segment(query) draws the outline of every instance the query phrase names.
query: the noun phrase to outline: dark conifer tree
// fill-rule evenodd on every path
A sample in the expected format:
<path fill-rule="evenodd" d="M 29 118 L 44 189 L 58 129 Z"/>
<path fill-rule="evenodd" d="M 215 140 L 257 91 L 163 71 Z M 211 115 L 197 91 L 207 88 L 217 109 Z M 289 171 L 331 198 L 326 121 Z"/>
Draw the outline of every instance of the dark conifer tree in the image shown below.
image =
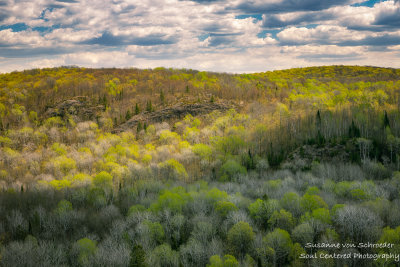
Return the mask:
<path fill-rule="evenodd" d="M 388 116 L 386 111 L 385 109 L 384 114 L 383 127 L 385 130 L 388 126 L 390 129 L 390 124 Z"/>
<path fill-rule="evenodd" d="M 130 110 L 127 110 L 125 117 L 125 119 L 127 122 L 130 118 L 131 120 L 132 114 L 131 116 Z"/>
<path fill-rule="evenodd" d="M 139 133 L 142 129 L 142 123 L 139 121 L 137 125 L 137 133 Z"/>
<path fill-rule="evenodd" d="M 135 108 L 135 115 L 138 115 L 140 113 L 140 109 L 138 103 L 136 103 Z"/>

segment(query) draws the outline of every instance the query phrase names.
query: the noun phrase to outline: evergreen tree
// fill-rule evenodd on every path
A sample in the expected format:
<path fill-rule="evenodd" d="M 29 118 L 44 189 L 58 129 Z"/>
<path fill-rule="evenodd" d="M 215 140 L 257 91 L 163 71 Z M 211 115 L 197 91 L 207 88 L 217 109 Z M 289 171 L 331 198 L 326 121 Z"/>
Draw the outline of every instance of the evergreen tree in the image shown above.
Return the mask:
<path fill-rule="evenodd" d="M 321 128 L 321 119 L 320 110 L 317 111 L 316 120 L 316 125 L 318 130 L 322 129 Z"/>
<path fill-rule="evenodd" d="M 321 146 L 325 143 L 325 139 L 323 135 L 322 135 L 320 130 L 318 130 L 316 141 L 317 141 L 317 145 L 320 146 Z"/>
<path fill-rule="evenodd" d="M 135 115 L 138 115 L 140 113 L 140 109 L 138 103 L 136 103 L 135 108 Z"/>
<path fill-rule="evenodd" d="M 146 111 L 151 112 L 154 110 L 152 105 L 151 100 L 147 102 L 146 107 Z"/>
<path fill-rule="evenodd" d="M 160 100 L 163 105 L 165 104 L 165 96 L 163 91 L 161 91 L 160 94 Z"/>
<path fill-rule="evenodd" d="M 142 129 L 142 123 L 139 121 L 137 125 L 137 133 L 139 133 Z"/>
<path fill-rule="evenodd" d="M 255 169 L 254 157 L 253 156 L 249 148 L 247 155 L 244 156 L 243 164 L 246 168 L 248 170 Z"/>
<path fill-rule="evenodd" d="M 131 252 L 131 256 L 129 266 L 132 267 L 143 267 L 147 266 L 145 260 L 146 253 L 145 252 L 141 245 L 135 245 L 132 251 Z"/>
<path fill-rule="evenodd" d="M 108 105 L 107 100 L 106 94 L 105 96 L 104 94 L 102 101 L 102 103 L 104 107 L 104 109 L 106 109 Z"/>
<path fill-rule="evenodd" d="M 352 119 L 352 122 L 349 128 L 349 138 L 359 138 L 360 136 L 360 132 L 359 128 L 355 125 L 354 121 Z"/>
<path fill-rule="evenodd" d="M 385 130 L 388 126 L 390 129 L 390 124 L 386 110 L 385 109 L 384 114 L 383 127 Z"/>
<path fill-rule="evenodd" d="M 125 119 L 127 122 L 130 118 L 131 119 L 132 116 L 130 110 L 127 110 L 125 117 Z"/>

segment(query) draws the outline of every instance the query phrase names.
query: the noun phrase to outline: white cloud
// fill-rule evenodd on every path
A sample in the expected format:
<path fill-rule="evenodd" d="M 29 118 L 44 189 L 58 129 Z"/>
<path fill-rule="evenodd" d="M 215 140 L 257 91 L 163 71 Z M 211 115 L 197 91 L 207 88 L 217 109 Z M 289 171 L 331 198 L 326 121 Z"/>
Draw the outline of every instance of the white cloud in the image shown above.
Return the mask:
<path fill-rule="evenodd" d="M 388 49 L 391 50 L 400 51 L 400 45 L 397 45 L 393 46 L 389 46 Z"/>
<path fill-rule="evenodd" d="M 62 56 L 63 60 L 66 65 L 78 65 L 88 67 L 95 67 L 99 66 L 108 67 L 129 67 L 135 65 L 135 57 L 131 55 L 126 52 L 112 51 L 110 52 L 104 51 L 100 52 L 86 52 L 69 54 Z"/>
<path fill-rule="evenodd" d="M 362 47 L 342 47 L 334 45 L 327 45 L 323 46 L 313 45 L 304 45 L 302 46 L 286 46 L 282 48 L 282 52 L 286 54 L 292 54 L 298 56 L 296 57 L 310 58 L 310 60 L 314 60 L 317 58 L 338 58 L 342 59 L 345 57 L 349 57 L 349 59 L 360 56 L 364 56 L 366 49 Z"/>
<path fill-rule="evenodd" d="M 29 27 L 18 32 L 7 29 L 0 31 L 0 44 L 8 49 L 0 52 L 0 71 L 5 71 L 35 67 L 48 67 L 60 65 L 80 65 L 90 67 L 155 67 L 159 66 L 192 68 L 233 72 L 245 72 L 294 67 L 345 62 L 373 65 L 385 64 L 394 66 L 399 58 L 396 42 L 399 28 L 396 24 L 396 17 L 400 9 L 400 2 L 386 1 L 375 4 L 373 8 L 361 6 L 357 7 L 339 3 L 352 3 L 361 1 L 338 1 L 336 6 L 321 10 L 309 11 L 312 0 L 295 3 L 306 6 L 297 10 L 289 6 L 292 2 L 287 0 L 253 1 L 234 0 L 230 1 L 214 1 L 201 4 L 194 1 L 168 0 L 128 0 L 112 1 L 82 0 L 76 3 L 56 2 L 49 0 L 26 1 L 8 0 L 3 10 L 7 14 L 0 23 L 0 26 L 24 23 Z M 252 18 L 236 19 L 237 15 L 248 14 L 255 7 L 270 7 L 275 6 L 288 7 L 288 11 L 264 15 L 264 21 Z M 264 39 L 258 36 L 265 28 L 266 20 L 271 18 L 288 27 L 278 28 L 280 32 L 266 32 Z M 374 45 L 374 38 L 377 38 L 376 45 L 383 46 L 387 41 L 389 48 L 373 51 L 361 42 L 368 42 L 369 46 Z M 45 27 L 41 32 L 33 27 Z"/>
<path fill-rule="evenodd" d="M 87 40 L 91 38 L 99 37 L 100 35 L 101 34 L 92 31 L 86 30 L 84 30 L 76 31 L 70 28 L 65 28 L 67 29 L 56 29 L 52 31 L 52 32 L 45 35 L 45 38 L 49 40 L 53 40 L 57 42 L 68 43 L 72 43 L 81 42 Z"/>
<path fill-rule="evenodd" d="M 294 27 L 290 27 L 284 30 L 277 34 L 280 41 L 284 43 L 302 44 L 317 43 L 327 44 L 336 43 L 340 43 L 344 41 L 355 41 L 364 39 L 368 35 L 365 33 L 347 29 L 346 27 L 330 25 L 320 25 L 315 28 L 308 28 L 302 27 L 298 28 Z"/>
<path fill-rule="evenodd" d="M 6 29 L 1 31 L 0 32 L 0 45 L 5 46 L 15 46 L 28 45 L 32 47 L 37 47 L 41 46 L 42 47 L 51 45 L 51 42 L 42 37 L 38 32 L 32 31 L 30 30 L 18 32 L 14 32 L 10 29 Z"/>
<path fill-rule="evenodd" d="M 359 6 L 341 5 L 322 10 L 314 11 L 302 11 L 286 12 L 275 14 L 267 14 L 263 16 L 264 25 L 271 28 L 289 26 L 303 26 L 309 24 L 339 25 L 345 27 L 360 30 L 373 30 L 377 31 L 390 29 L 391 24 L 398 22 L 400 19 L 400 2 L 390 1 L 377 2 L 373 7 Z"/>

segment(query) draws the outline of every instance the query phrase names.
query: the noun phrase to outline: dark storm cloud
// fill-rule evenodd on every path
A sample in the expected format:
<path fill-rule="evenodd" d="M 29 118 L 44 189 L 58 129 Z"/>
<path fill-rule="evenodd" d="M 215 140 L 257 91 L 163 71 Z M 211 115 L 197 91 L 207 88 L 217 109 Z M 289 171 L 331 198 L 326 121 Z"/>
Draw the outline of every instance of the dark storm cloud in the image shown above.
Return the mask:
<path fill-rule="evenodd" d="M 114 46 L 136 45 L 143 46 L 151 46 L 158 45 L 173 44 L 177 42 L 177 39 L 172 37 L 167 37 L 161 34 L 153 34 L 146 36 L 142 37 L 124 36 L 117 36 L 112 34 L 108 32 L 105 32 L 99 37 L 94 38 L 80 43 L 90 45 Z"/>
<path fill-rule="evenodd" d="M 2 11 L 0 9 L 0 22 L 4 21 L 11 16 L 9 15 L 11 14 L 6 13 L 8 12 Z"/>
<path fill-rule="evenodd" d="M 400 36 L 386 34 L 381 36 L 375 37 L 370 36 L 360 40 L 356 41 L 344 41 L 338 44 L 341 46 L 388 46 L 399 45 L 400 43 Z"/>
<path fill-rule="evenodd" d="M 112 11 L 112 12 L 114 15 L 125 14 L 132 12 L 135 8 L 136 10 L 136 6 L 131 4 L 125 7 L 120 11 L 118 12 Z M 139 15 L 141 14 L 137 14 L 135 15 Z"/>
<path fill-rule="evenodd" d="M 315 11 L 327 9 L 333 6 L 337 6 L 347 4 L 351 1 L 348 0 L 284 0 L 279 3 L 271 3 L 255 4 L 250 1 L 245 1 L 233 8 L 241 11 L 245 13 L 284 13 L 300 11 Z"/>
<path fill-rule="evenodd" d="M 46 7 L 49 9 L 54 9 L 63 8 L 66 6 L 59 4 L 51 4 Z"/>
<path fill-rule="evenodd" d="M 219 23 L 215 22 L 215 23 L 208 24 L 204 26 L 203 26 L 202 30 L 206 32 L 214 32 L 214 33 L 223 31 L 223 25 L 222 25 Z"/>
<path fill-rule="evenodd" d="M 240 36 L 243 33 L 210 33 L 209 36 L 209 46 L 211 47 L 215 47 L 223 45 L 228 45 L 234 43 L 235 43 L 235 38 L 236 36 Z"/>
<path fill-rule="evenodd" d="M 80 1 L 72 0 L 56 0 L 56 2 L 69 3 L 77 3 Z"/>
<path fill-rule="evenodd" d="M 314 11 L 290 12 L 268 13 L 263 15 L 263 27 L 268 28 L 283 28 L 289 26 L 300 26 L 308 24 L 330 24 L 343 26 L 356 31 L 368 31 L 375 32 L 392 31 L 398 29 L 400 26 L 400 5 L 393 1 L 380 2 L 375 0 L 373 1 L 367 1 L 369 5 L 363 5 L 364 2 L 357 5 L 353 5 L 349 11 L 350 6 L 344 5 L 324 10 Z M 363 19 L 373 17 L 373 21 Z M 356 19 L 352 19 L 352 14 L 358 18 Z M 363 13 L 366 17 L 361 17 Z"/>
<path fill-rule="evenodd" d="M 106 32 L 99 37 L 93 38 L 84 42 L 81 43 L 83 44 L 94 45 L 113 46 L 120 46 L 127 42 L 127 39 L 123 37 L 111 35 L 113 34 Z"/>
<path fill-rule="evenodd" d="M 202 4 L 204 4 L 218 2 L 224 2 L 221 0 L 180 0 L 183 1 L 190 1 Z"/>
<path fill-rule="evenodd" d="M 396 28 L 400 27 L 400 8 L 398 8 L 395 12 L 388 14 L 381 14 L 378 16 L 373 24 L 375 25 L 379 25 L 387 27 L 396 27 Z"/>
<path fill-rule="evenodd" d="M 72 51 L 65 48 L 40 48 L 42 47 L 36 48 L 17 48 L 5 47 L 7 48 L 2 47 L 0 50 L 0 57 L 9 58 L 20 58 L 37 57 L 47 55 L 58 55 L 67 53 Z"/>
<path fill-rule="evenodd" d="M 221 36 L 214 36 L 209 39 L 209 45 L 210 47 L 214 47 L 226 44 L 232 43 L 233 41 L 233 39 L 229 37 Z"/>
<path fill-rule="evenodd" d="M 279 45 L 284 46 L 298 46 L 311 44 L 314 45 L 335 45 L 343 47 L 350 46 L 368 46 L 383 47 L 399 45 L 400 43 L 400 35 L 398 34 L 389 33 L 381 34 L 373 36 L 367 36 L 363 38 L 357 39 L 349 39 L 349 37 L 340 37 L 340 29 L 335 33 L 330 30 L 326 31 L 315 31 L 309 34 L 302 38 L 291 38 L 295 33 L 295 32 L 291 35 L 283 34 L 278 34 Z M 339 34 L 338 37 L 328 36 L 331 34 Z"/>
<path fill-rule="evenodd" d="M 344 55 L 330 54 L 310 54 L 297 56 L 297 58 L 302 59 L 304 59 L 308 61 L 325 62 L 337 62 L 338 60 L 343 61 L 351 61 L 364 58 L 359 54 L 355 53 L 351 53 L 349 54 Z"/>
<path fill-rule="evenodd" d="M 163 45 L 172 44 L 177 43 L 178 40 L 176 38 L 170 37 L 166 38 L 162 35 L 160 35 L 154 34 L 156 35 L 151 35 L 144 37 L 137 37 L 131 40 L 130 43 L 130 44 L 142 46 L 146 46 Z"/>
<path fill-rule="evenodd" d="M 270 28 L 278 28 L 295 25 L 309 24 L 312 23 L 322 21 L 334 19 L 334 17 L 332 14 L 319 12 L 314 12 L 312 13 L 307 13 L 295 16 L 290 17 L 292 18 L 284 19 L 280 18 L 280 16 L 272 14 L 270 14 L 264 15 L 263 22 L 263 27 Z"/>

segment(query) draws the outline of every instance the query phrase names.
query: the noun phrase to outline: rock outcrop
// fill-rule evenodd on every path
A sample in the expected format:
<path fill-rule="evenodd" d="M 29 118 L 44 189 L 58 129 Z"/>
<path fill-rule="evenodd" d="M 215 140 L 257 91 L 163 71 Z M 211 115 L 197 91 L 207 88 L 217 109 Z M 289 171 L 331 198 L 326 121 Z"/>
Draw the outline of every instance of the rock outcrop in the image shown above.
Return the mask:
<path fill-rule="evenodd" d="M 67 116 L 72 116 L 75 120 L 79 121 L 92 120 L 104 110 L 104 106 L 100 105 L 94 105 L 90 103 L 86 97 L 82 96 L 79 96 L 72 99 L 65 100 L 59 103 L 55 106 L 47 109 L 43 116 L 46 118 L 58 116 L 64 118 Z"/>
<path fill-rule="evenodd" d="M 121 132 L 132 129 L 136 130 L 136 128 L 139 122 L 148 124 L 147 125 L 164 122 L 165 121 L 169 122 L 170 121 L 183 119 L 187 114 L 191 114 L 192 116 L 196 116 L 210 113 L 215 110 L 225 111 L 235 107 L 231 104 L 223 103 L 195 103 L 193 104 L 180 104 L 170 107 L 165 108 L 157 111 L 150 112 L 146 111 L 132 117 L 131 119 L 115 128 L 113 131 L 115 133 Z"/>
<path fill-rule="evenodd" d="M 322 146 L 314 145 L 304 145 L 298 148 L 291 153 L 288 157 L 283 166 L 290 169 L 297 170 L 306 169 L 310 169 L 313 161 L 326 162 L 350 162 L 350 153 L 345 145 L 339 144 L 326 144 Z"/>

